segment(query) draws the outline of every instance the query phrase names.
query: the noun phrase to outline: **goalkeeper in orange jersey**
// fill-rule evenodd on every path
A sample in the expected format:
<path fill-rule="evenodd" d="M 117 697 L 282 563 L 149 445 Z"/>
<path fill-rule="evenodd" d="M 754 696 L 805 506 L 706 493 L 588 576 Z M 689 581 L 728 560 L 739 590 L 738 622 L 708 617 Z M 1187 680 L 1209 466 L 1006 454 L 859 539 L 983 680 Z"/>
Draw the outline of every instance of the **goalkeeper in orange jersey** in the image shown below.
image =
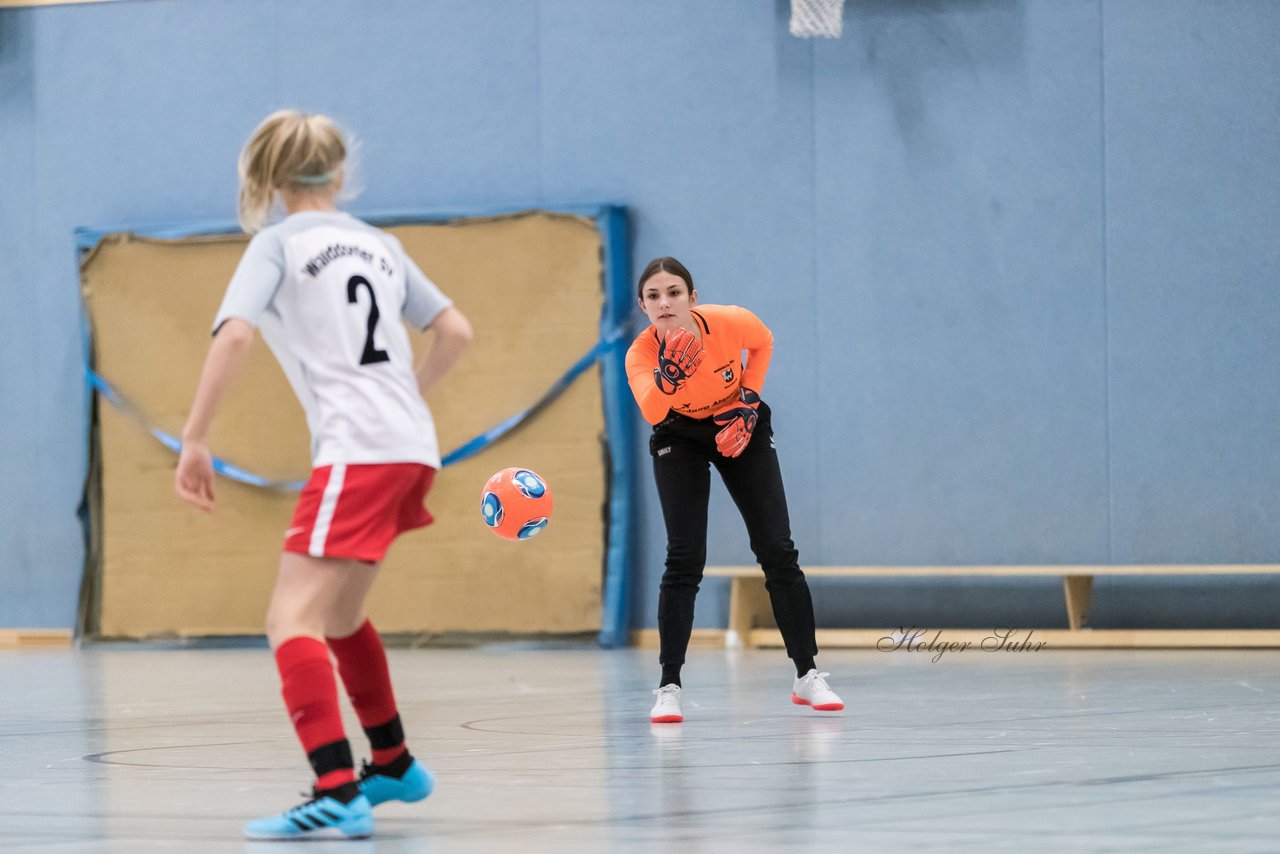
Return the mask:
<path fill-rule="evenodd" d="M 695 599 L 705 566 L 711 464 L 715 466 L 747 525 L 751 547 L 762 567 L 776 620 L 797 673 L 792 689 L 792 702 L 823 711 L 840 711 L 844 705 L 815 666 L 816 645 L 812 598 L 791 537 L 787 505 L 772 432 L 770 409 L 760 396 L 772 353 L 773 334 L 752 312 L 737 306 L 699 305 L 691 274 L 678 260 L 667 256 L 650 261 L 638 279 L 637 300 L 652 324 L 633 341 L 625 360 L 630 387 L 645 419 L 654 426 L 649 446 L 667 533 L 667 552 L 658 605 L 661 677 L 650 719 L 656 723 L 683 721 L 680 674 L 692 629 Z"/>

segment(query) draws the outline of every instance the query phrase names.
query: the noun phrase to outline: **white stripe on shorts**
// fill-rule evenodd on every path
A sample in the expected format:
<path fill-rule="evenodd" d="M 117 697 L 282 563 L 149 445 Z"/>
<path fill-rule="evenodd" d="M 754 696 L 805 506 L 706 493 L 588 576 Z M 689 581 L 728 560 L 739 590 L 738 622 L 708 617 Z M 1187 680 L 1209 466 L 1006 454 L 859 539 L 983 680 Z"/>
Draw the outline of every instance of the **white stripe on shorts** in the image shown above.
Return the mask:
<path fill-rule="evenodd" d="M 326 541 L 345 477 L 345 463 L 335 463 L 332 467 L 318 510 L 309 546 L 309 554 L 313 557 L 324 557 Z"/>

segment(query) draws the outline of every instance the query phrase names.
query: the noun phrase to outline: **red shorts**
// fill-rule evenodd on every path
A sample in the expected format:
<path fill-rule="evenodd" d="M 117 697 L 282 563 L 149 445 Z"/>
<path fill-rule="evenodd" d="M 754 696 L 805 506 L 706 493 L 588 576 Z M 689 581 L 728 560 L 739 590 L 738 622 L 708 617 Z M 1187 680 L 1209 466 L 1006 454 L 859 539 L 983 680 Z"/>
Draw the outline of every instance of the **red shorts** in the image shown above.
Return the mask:
<path fill-rule="evenodd" d="M 390 463 L 386 464 L 337 464 L 316 468 L 302 491 L 290 527 L 286 533 L 284 551 L 312 556 L 375 562 L 382 560 L 391 543 L 400 533 L 430 524 L 434 520 L 423 504 L 437 470 L 419 463 Z"/>

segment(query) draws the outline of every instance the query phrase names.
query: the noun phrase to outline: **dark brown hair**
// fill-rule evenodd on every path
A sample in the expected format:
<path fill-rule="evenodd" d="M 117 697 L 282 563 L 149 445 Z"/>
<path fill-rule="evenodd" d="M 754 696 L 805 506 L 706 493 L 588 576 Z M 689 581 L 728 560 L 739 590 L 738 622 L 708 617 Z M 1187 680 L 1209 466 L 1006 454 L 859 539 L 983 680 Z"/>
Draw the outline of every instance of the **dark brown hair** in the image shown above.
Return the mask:
<path fill-rule="evenodd" d="M 637 287 L 637 298 L 643 301 L 643 288 L 646 281 L 653 276 L 660 272 L 666 272 L 678 276 L 686 283 L 689 294 L 692 295 L 694 287 L 691 275 L 685 266 L 674 257 L 665 256 L 656 258 L 649 262 L 640 275 Z"/>

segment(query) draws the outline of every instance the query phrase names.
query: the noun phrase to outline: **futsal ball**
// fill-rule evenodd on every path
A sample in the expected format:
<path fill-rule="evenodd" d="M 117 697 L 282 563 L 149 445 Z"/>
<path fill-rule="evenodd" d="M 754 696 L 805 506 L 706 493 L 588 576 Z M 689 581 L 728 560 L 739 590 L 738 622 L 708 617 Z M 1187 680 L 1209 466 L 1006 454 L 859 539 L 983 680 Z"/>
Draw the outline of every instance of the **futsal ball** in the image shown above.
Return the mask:
<path fill-rule="evenodd" d="M 553 505 L 550 488 L 538 474 L 527 469 L 513 467 L 501 470 L 488 479 L 482 491 L 482 518 L 489 529 L 499 536 L 511 540 L 526 540 L 538 535 L 548 524 Z"/>

